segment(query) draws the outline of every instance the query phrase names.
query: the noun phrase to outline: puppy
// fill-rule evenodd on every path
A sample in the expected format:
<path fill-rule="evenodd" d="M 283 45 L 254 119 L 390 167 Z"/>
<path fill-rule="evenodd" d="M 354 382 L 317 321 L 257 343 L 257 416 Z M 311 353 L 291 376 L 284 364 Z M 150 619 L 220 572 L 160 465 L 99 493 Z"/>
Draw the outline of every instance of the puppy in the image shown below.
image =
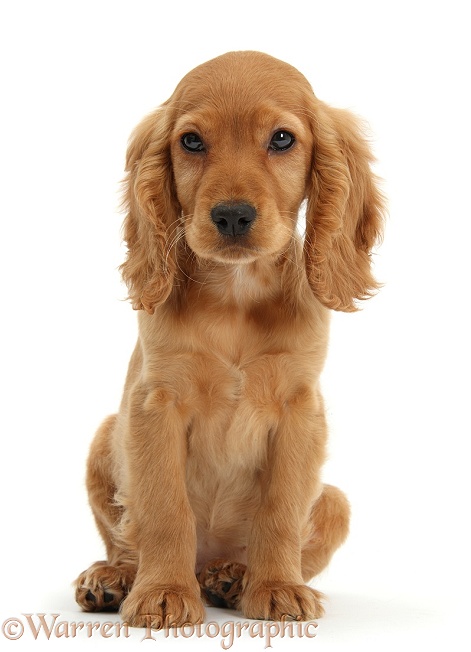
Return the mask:
<path fill-rule="evenodd" d="M 356 120 L 347 112 L 331 108 L 316 98 L 305 78 L 292 66 L 258 52 L 231 52 L 199 66 L 184 77 L 169 100 L 143 120 L 131 137 L 126 162 L 124 236 L 129 252 L 121 269 L 134 308 L 138 310 L 139 336 L 130 364 L 119 413 L 106 419 L 95 436 L 88 459 L 87 486 L 91 505 L 108 558 L 91 566 L 76 581 L 76 600 L 85 611 L 118 610 L 130 625 L 159 628 L 203 621 L 203 602 L 237 608 L 249 619 L 313 619 L 322 615 L 321 594 L 304 584 L 320 572 L 348 534 L 349 504 L 340 489 L 321 483 L 321 469 L 326 456 L 327 431 L 319 379 L 326 355 L 330 309 L 352 311 L 378 288 L 370 270 L 370 252 L 382 233 L 383 202 L 370 166 L 371 154 Z M 303 239 L 296 232 L 301 204 L 306 203 L 306 231 Z"/>

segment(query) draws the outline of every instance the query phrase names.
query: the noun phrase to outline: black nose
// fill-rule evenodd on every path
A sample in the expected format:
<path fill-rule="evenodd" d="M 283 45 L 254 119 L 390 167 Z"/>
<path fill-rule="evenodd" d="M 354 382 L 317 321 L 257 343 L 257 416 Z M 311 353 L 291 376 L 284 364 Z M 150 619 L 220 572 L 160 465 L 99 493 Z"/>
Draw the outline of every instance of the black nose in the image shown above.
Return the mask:
<path fill-rule="evenodd" d="M 252 205 L 245 203 L 235 203 L 231 204 L 217 204 L 211 211 L 211 218 L 221 234 L 235 236 L 244 235 L 249 229 L 256 216 L 256 210 Z"/>

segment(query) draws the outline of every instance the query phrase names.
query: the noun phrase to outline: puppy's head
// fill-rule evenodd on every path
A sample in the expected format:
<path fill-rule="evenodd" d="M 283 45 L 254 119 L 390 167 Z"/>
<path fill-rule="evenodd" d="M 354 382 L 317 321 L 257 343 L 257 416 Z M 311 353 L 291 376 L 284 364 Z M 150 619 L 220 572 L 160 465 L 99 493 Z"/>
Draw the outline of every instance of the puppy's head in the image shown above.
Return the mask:
<path fill-rule="evenodd" d="M 311 162 L 313 138 L 306 120 L 302 119 L 302 100 L 309 87 L 300 74 L 292 67 L 265 55 L 247 52 L 228 54 L 201 66 L 184 78 L 177 88 L 174 97 L 177 108 L 177 114 L 171 138 L 171 150 L 177 198 L 182 208 L 187 242 L 197 255 L 223 262 L 245 263 L 261 256 L 281 251 L 288 243 L 293 233 L 299 207 L 305 195 Z"/>
<path fill-rule="evenodd" d="M 184 77 L 169 100 L 141 123 L 131 139 L 127 157 L 126 201 L 128 208 L 124 235 L 130 251 L 122 269 L 135 308 L 143 308 L 150 312 L 170 295 L 177 262 L 175 242 L 183 236 L 197 257 L 227 264 L 245 264 L 264 256 L 276 255 L 286 249 L 294 233 L 300 205 L 307 198 L 307 227 L 304 250 L 307 277 L 314 292 L 324 304 L 335 309 L 353 310 L 355 299 L 365 298 L 377 286 L 370 273 L 369 252 L 381 230 L 381 199 L 370 170 L 370 152 L 350 114 L 331 109 L 316 99 L 306 79 L 294 67 L 266 55 L 254 52 L 232 52 L 201 65 Z"/>

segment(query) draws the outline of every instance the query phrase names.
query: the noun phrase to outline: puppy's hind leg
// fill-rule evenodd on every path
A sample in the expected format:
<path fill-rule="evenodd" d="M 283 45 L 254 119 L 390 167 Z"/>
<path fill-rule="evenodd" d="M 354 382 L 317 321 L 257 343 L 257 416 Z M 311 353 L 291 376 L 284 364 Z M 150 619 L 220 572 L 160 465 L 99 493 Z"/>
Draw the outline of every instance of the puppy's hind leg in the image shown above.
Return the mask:
<path fill-rule="evenodd" d="M 335 551 L 345 540 L 348 534 L 350 517 L 350 507 L 347 499 L 341 490 L 331 485 L 324 485 L 323 491 L 313 507 L 311 518 L 312 526 L 312 535 L 302 551 L 302 573 L 304 581 L 308 581 L 321 572 L 328 564 Z"/>
<path fill-rule="evenodd" d="M 116 414 L 107 418 L 97 432 L 91 446 L 88 459 L 86 483 L 90 502 L 97 526 L 105 544 L 107 555 L 107 561 L 98 561 L 80 574 L 75 583 L 76 590 L 75 599 L 84 611 L 117 611 L 121 603 L 131 589 L 137 570 L 135 557 L 119 545 L 113 534 L 122 519 L 122 509 L 114 503 L 115 487 L 111 478 L 110 463 L 110 446 L 111 434 L 116 424 Z"/>
<path fill-rule="evenodd" d="M 303 550 L 301 555 L 303 580 L 307 582 L 326 567 L 334 553 L 347 537 L 349 528 L 350 509 L 348 501 L 343 493 L 334 486 L 324 485 L 323 492 L 315 504 L 311 515 L 312 535 Z M 224 559 L 214 559 L 207 563 L 198 575 L 198 579 L 204 599 L 209 605 L 225 608 L 239 609 L 243 590 L 243 580 L 246 570 L 246 565 Z"/>

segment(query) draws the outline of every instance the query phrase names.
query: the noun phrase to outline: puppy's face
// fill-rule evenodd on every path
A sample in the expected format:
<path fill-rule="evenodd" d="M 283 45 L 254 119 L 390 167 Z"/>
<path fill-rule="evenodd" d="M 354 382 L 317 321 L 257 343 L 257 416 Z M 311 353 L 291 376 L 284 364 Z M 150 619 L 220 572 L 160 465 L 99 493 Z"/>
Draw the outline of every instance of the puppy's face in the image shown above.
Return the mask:
<path fill-rule="evenodd" d="M 176 192 L 181 208 L 186 240 L 193 251 L 200 257 L 220 262 L 245 263 L 265 255 L 281 252 L 288 244 L 293 234 L 300 204 L 305 196 L 312 163 L 313 138 L 302 99 L 310 90 L 304 78 L 291 66 L 264 56 L 257 57 L 252 55 L 245 60 L 224 58 L 200 66 L 183 79 L 172 98 L 176 114 L 171 140 L 171 156 Z"/>

